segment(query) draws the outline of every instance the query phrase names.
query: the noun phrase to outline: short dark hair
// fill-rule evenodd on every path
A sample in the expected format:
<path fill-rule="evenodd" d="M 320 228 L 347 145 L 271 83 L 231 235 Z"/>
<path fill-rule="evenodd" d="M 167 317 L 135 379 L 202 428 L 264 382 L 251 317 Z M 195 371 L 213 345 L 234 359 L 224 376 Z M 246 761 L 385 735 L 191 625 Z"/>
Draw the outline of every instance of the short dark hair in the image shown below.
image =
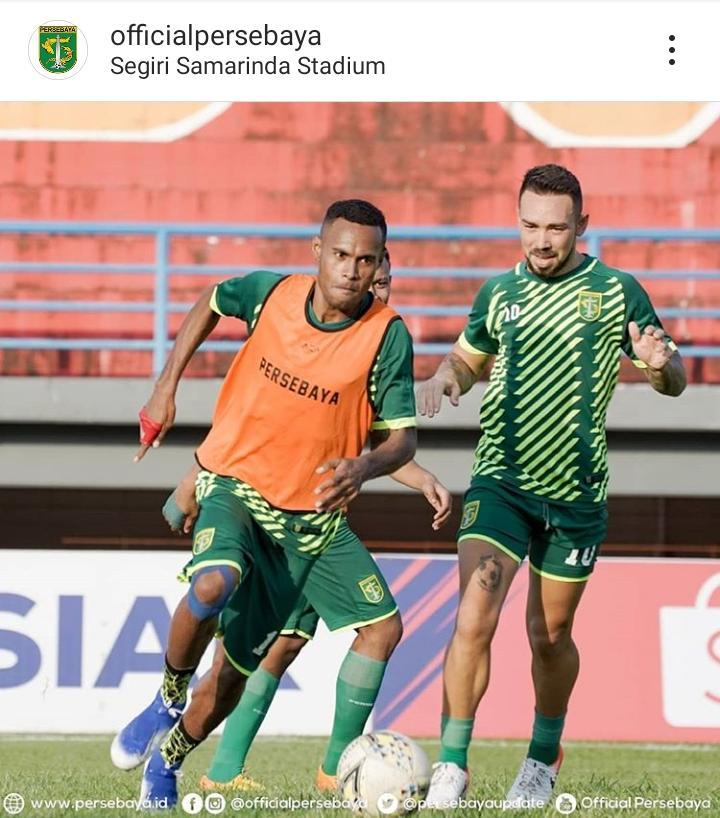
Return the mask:
<path fill-rule="evenodd" d="M 385 247 L 383 260 L 387 261 L 389 265 L 391 264 L 391 260 L 390 253 L 387 247 Z"/>
<path fill-rule="evenodd" d="M 337 201 L 330 205 L 323 220 L 323 226 L 336 220 L 341 219 L 358 224 L 381 228 L 383 243 L 387 237 L 387 226 L 385 218 L 382 212 L 372 204 L 364 200 L 355 199 Z"/>
<path fill-rule="evenodd" d="M 534 167 L 527 171 L 521 185 L 518 200 L 526 190 L 541 194 L 569 195 L 572 199 L 575 211 L 578 216 L 582 215 L 583 203 L 582 193 L 579 181 L 575 175 L 564 167 L 554 164 L 547 164 Z"/>

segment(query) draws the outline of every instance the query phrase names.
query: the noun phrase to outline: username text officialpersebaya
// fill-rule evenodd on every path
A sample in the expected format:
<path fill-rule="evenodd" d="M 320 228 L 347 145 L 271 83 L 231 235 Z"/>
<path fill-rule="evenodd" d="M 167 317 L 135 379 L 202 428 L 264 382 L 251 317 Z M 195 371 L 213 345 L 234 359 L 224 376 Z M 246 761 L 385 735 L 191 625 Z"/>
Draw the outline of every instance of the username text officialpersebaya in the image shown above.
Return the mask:
<path fill-rule="evenodd" d="M 340 54 L 319 56 L 304 52 L 323 48 L 321 31 L 314 29 L 286 29 L 265 24 L 261 27 L 249 29 L 224 28 L 220 29 L 208 29 L 189 24 L 182 26 L 169 25 L 154 28 L 142 23 L 132 23 L 126 27 L 114 29 L 109 36 L 115 53 L 110 57 L 110 70 L 112 74 L 130 76 L 145 79 L 158 76 L 181 75 L 200 76 L 238 75 L 247 76 L 266 75 L 335 76 L 339 75 L 370 76 L 384 76 L 386 72 L 385 60 Z M 130 49 L 136 48 L 164 50 L 150 57 L 135 58 Z M 256 56 L 245 54 L 230 57 L 227 49 L 263 49 L 263 53 Z M 210 58 L 203 55 L 213 50 L 216 52 Z M 217 52 L 224 48 L 222 56 Z"/>

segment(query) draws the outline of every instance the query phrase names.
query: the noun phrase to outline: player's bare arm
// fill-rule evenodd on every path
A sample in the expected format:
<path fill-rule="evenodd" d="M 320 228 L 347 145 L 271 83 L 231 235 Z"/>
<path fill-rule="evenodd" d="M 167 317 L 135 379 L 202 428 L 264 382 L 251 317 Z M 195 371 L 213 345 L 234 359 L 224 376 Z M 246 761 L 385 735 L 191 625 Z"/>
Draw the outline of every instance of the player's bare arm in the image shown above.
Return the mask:
<path fill-rule="evenodd" d="M 173 492 L 168 498 L 162 509 L 163 516 L 173 532 L 189 534 L 198 514 L 198 507 L 195 494 L 195 484 L 200 467 L 194 462 Z"/>
<path fill-rule="evenodd" d="M 205 289 L 182 323 L 169 357 L 141 414 L 141 445 L 133 460 L 139 461 L 151 446 L 157 447 L 173 424 L 175 415 L 175 395 L 179 381 L 189 361 L 194 353 L 215 327 L 220 316 L 211 309 L 210 302 L 214 286 Z M 151 434 L 145 434 L 143 427 L 143 415 L 151 421 L 152 430 Z"/>
<path fill-rule="evenodd" d="M 317 470 L 318 475 L 333 472 L 331 477 L 319 484 L 315 491 L 318 496 L 316 506 L 317 512 L 326 512 L 340 509 L 356 498 L 363 483 L 373 478 L 392 473 L 411 460 L 415 453 L 416 445 L 416 428 L 410 428 L 376 431 L 371 432 L 370 437 L 371 450 L 357 458 L 342 458 L 334 459 L 323 464 Z"/>
<path fill-rule="evenodd" d="M 645 372 L 649 382 L 655 391 L 668 396 L 678 396 L 684 391 L 687 382 L 683 363 L 681 357 L 677 351 L 670 347 L 667 337 L 662 329 L 649 325 L 641 332 L 637 323 L 631 320 L 628 327 L 634 353 L 640 361 L 646 364 Z"/>
<path fill-rule="evenodd" d="M 416 461 L 412 460 L 390 475 L 395 481 L 421 492 L 435 511 L 432 524 L 432 529 L 437 531 L 448 519 L 452 510 L 452 496 L 447 488 L 438 480 L 436 476 L 421 466 Z"/>
<path fill-rule="evenodd" d="M 443 396 L 447 396 L 453 406 L 458 406 L 460 396 L 466 393 L 481 376 L 491 356 L 484 354 L 472 354 L 456 343 L 451 351 L 443 360 L 434 376 L 420 385 L 417 394 L 418 410 L 420 414 L 431 418 L 440 411 Z"/>

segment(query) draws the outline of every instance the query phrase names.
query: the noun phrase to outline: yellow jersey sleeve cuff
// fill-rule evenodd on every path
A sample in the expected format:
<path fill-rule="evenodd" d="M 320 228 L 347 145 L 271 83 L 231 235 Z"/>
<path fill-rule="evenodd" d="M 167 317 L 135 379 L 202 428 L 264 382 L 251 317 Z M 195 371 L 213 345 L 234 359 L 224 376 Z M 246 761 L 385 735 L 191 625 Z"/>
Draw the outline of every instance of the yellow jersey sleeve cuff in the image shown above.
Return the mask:
<path fill-rule="evenodd" d="M 217 286 L 214 288 L 210 298 L 209 305 L 211 310 L 215 313 L 221 316 L 226 317 L 224 313 L 220 309 L 217 303 Z"/>
<path fill-rule="evenodd" d="M 376 420 L 371 426 L 371 430 L 380 430 L 410 428 L 417 426 L 417 421 L 415 417 L 406 417 L 404 418 L 386 420 Z"/>
<path fill-rule="evenodd" d="M 488 355 L 493 354 L 483 350 L 479 349 L 470 344 L 467 340 L 464 332 L 458 337 L 457 342 L 462 349 L 471 354 L 478 355 Z"/>

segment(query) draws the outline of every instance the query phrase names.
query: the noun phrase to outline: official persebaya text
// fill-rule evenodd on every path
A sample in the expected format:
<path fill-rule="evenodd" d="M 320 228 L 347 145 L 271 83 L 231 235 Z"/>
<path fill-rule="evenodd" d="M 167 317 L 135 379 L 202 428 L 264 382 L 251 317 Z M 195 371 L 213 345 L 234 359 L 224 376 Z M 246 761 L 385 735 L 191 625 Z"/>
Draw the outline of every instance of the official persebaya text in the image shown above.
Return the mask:
<path fill-rule="evenodd" d="M 321 46 L 321 32 L 315 29 L 279 29 L 265 24 L 262 28 L 250 29 L 209 29 L 199 28 L 191 24 L 179 27 L 168 24 L 164 27 L 151 28 L 143 23 L 132 23 L 127 28 L 112 30 L 110 38 L 114 46 L 173 46 L 190 47 L 197 51 L 205 47 L 231 46 L 248 47 L 256 46 L 273 47 L 277 46 L 290 47 L 297 52 L 305 46 Z"/>

